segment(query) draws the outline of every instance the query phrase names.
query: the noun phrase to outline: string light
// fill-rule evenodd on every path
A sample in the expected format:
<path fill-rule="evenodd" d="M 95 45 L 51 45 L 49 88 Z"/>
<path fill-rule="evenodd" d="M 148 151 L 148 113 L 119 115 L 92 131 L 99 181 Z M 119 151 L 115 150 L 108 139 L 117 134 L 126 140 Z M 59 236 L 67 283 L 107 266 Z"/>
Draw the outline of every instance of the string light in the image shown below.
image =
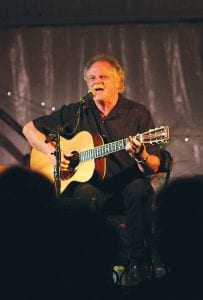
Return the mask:
<path fill-rule="evenodd" d="M 38 112 L 39 110 L 42 111 L 42 109 L 48 111 L 55 111 L 56 109 L 56 107 L 55 106 L 51 106 L 51 107 L 47 105 L 45 101 L 43 101 L 40 103 L 35 103 L 31 101 L 29 100 L 31 99 L 26 99 L 17 95 L 16 95 L 12 92 L 7 89 L 0 87 L 0 95 L 4 101 L 4 97 L 7 96 L 7 101 L 11 102 L 13 105 L 13 99 L 17 101 L 20 100 L 22 105 L 22 103 L 25 103 L 27 107 L 31 106 L 29 109 L 32 111 Z"/>

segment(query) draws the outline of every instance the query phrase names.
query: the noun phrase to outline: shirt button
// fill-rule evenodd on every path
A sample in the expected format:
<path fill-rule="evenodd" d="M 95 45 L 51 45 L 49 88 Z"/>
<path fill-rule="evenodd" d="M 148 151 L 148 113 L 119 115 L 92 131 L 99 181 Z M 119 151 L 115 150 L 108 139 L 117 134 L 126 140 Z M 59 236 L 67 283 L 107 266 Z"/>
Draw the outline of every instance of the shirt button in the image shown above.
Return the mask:
<path fill-rule="evenodd" d="M 106 123 L 104 122 L 106 121 L 102 120 L 102 124 Z"/>

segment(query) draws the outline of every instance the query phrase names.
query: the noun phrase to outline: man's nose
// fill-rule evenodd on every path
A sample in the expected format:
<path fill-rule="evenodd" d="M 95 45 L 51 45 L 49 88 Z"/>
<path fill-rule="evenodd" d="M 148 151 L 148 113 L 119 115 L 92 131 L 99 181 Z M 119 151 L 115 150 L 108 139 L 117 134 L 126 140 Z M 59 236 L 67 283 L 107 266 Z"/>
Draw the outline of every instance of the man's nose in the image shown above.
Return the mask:
<path fill-rule="evenodd" d="M 98 77 L 95 77 L 94 82 L 95 83 L 97 84 L 103 82 L 101 77 L 100 76 L 96 76 Z"/>

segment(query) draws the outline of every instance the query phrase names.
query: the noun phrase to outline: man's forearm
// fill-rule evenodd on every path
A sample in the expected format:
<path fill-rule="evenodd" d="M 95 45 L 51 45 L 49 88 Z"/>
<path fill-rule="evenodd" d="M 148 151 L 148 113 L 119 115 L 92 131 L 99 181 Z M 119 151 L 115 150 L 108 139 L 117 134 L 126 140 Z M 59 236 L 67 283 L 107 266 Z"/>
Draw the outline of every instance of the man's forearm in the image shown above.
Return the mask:
<path fill-rule="evenodd" d="M 46 155 L 50 156 L 54 149 L 56 149 L 53 147 L 55 146 L 50 143 L 45 143 L 46 136 L 38 130 L 37 130 L 32 121 L 28 123 L 23 127 L 23 133 L 30 144 L 35 149 L 40 151 Z"/>
<path fill-rule="evenodd" d="M 140 165 L 142 170 L 145 171 L 153 171 L 151 172 L 156 173 L 158 171 L 160 164 L 160 160 L 158 156 L 152 154 L 148 154 L 146 151 L 146 155 L 143 155 L 139 157 L 141 158 L 136 158 L 138 165 Z"/>

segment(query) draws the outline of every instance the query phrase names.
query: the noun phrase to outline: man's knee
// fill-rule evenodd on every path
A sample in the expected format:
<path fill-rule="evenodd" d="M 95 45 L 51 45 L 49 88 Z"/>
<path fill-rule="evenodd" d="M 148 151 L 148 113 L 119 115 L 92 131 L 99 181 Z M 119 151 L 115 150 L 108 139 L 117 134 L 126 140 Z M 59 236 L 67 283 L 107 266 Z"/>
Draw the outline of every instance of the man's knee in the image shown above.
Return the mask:
<path fill-rule="evenodd" d="M 154 194 L 154 191 L 148 180 L 147 180 L 143 178 L 139 178 L 139 179 L 134 180 L 127 185 L 124 191 L 125 202 L 129 204 L 130 204 L 131 201 L 138 203 L 141 202 L 141 203 L 150 201 L 151 202 L 153 198 Z"/>
<path fill-rule="evenodd" d="M 76 188 L 74 192 L 74 197 L 76 200 L 77 202 L 77 199 L 86 199 L 86 200 L 89 204 L 91 208 L 95 210 L 99 210 L 105 202 L 106 200 L 105 196 L 101 190 L 96 187 L 88 183 L 80 183 Z"/>
<path fill-rule="evenodd" d="M 153 194 L 154 192 L 152 187 L 148 180 L 144 178 L 140 178 L 132 181 L 125 187 L 127 193 L 138 194 L 136 193 L 143 194 Z"/>
<path fill-rule="evenodd" d="M 95 193 L 96 193 L 95 189 L 91 184 L 85 183 L 81 183 L 79 184 L 78 184 L 75 188 L 73 196 L 76 198 L 82 198 L 80 197 L 89 198 L 95 197 Z"/>

